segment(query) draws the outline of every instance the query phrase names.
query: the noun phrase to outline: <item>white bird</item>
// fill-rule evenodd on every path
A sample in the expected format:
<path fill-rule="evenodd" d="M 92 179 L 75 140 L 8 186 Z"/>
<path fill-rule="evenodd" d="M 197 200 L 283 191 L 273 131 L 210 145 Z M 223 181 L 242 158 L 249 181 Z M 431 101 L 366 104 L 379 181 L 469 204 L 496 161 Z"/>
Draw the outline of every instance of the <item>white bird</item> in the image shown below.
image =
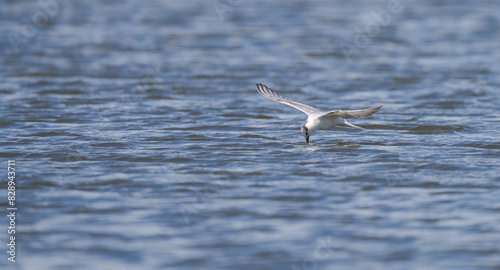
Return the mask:
<path fill-rule="evenodd" d="M 329 129 L 335 126 L 346 126 L 360 129 L 364 129 L 347 122 L 345 119 L 352 118 L 370 117 L 373 114 L 377 112 L 383 106 L 360 110 L 334 110 L 326 112 L 323 112 L 313 107 L 297 102 L 286 99 L 263 84 L 256 84 L 257 91 L 263 96 L 274 101 L 288 105 L 300 110 L 308 115 L 307 120 L 302 124 L 301 129 L 302 134 L 305 138 L 307 143 L 309 143 L 309 139 L 312 133 L 317 130 L 324 130 Z"/>

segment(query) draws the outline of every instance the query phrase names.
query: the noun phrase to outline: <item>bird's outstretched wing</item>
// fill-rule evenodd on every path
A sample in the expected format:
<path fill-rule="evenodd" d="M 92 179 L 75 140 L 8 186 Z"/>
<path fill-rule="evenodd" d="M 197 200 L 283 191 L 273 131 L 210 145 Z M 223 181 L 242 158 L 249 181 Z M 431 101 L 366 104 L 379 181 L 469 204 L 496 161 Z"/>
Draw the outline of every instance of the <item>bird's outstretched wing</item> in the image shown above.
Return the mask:
<path fill-rule="evenodd" d="M 372 115 L 377 112 L 383 106 L 378 106 L 380 107 L 368 108 L 370 109 L 356 110 L 338 110 L 330 111 L 320 116 L 320 118 L 327 117 L 340 117 L 346 119 L 351 118 L 355 118 L 368 117 Z"/>
<path fill-rule="evenodd" d="M 297 102 L 289 100 L 283 97 L 266 86 L 262 84 L 256 84 L 257 90 L 261 95 L 265 97 L 274 101 L 288 105 L 300 110 L 308 115 L 315 113 L 319 113 L 321 112 L 317 109 L 313 107 Z"/>

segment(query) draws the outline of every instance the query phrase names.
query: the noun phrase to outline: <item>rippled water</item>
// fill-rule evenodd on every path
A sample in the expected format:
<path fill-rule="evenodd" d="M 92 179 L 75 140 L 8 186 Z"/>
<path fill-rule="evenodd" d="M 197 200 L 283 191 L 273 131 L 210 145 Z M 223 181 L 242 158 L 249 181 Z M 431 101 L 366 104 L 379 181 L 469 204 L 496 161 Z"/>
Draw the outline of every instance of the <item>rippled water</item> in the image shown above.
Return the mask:
<path fill-rule="evenodd" d="M 0 42 L 1 148 L 2 166 L 6 172 L 7 160 L 16 160 L 17 186 L 17 263 L 10 263 L 4 254 L 1 265 L 17 269 L 500 269 L 500 123 L 500 25 L 498 1 L 217 1 L 61 1 L 56 6 L 32 1 L 7 1 L 0 3 Z M 351 120 L 366 130 L 341 128 L 313 133 L 311 145 L 305 143 L 299 129 L 306 116 L 296 109 L 265 99 L 255 91 L 255 83 L 263 83 L 287 97 L 324 109 L 357 109 L 385 105 L 373 118 Z M 3 219 L 0 240 L 7 243 L 7 218 Z M 5 198 L 0 205 L 7 209 Z"/>

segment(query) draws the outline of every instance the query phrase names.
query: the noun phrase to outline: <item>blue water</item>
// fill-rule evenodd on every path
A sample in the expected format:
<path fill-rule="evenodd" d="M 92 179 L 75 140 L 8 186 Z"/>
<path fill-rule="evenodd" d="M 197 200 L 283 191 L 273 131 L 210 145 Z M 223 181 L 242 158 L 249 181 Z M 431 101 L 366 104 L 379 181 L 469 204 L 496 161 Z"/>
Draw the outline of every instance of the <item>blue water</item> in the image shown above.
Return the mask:
<path fill-rule="evenodd" d="M 6 177 L 8 160 L 16 160 L 16 263 L 7 261 L 8 218 L 1 219 L 0 240 L 3 244 L 2 269 L 456 269 L 500 269 L 500 39 L 500 4 L 496 1 L 231 1 L 76 1 L 42 2 L 21 0 L 0 2 L 0 29 L 1 163 Z M 349 120 L 366 130 L 339 127 L 314 133 L 307 145 L 299 130 L 306 114 L 258 95 L 254 84 L 262 82 L 284 96 L 325 110 L 366 108 L 385 105 L 373 118 Z M 7 179 L 3 178 L 1 208 L 7 213 Z"/>

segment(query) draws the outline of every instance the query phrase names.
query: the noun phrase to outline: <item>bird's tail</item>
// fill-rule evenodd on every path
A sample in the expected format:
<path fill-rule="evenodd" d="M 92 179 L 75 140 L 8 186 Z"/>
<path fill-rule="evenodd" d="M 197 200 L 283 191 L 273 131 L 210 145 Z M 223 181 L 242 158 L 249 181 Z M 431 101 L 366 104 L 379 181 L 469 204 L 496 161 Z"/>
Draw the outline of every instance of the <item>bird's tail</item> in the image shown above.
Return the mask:
<path fill-rule="evenodd" d="M 344 123 L 342 125 L 354 128 L 360 129 L 364 129 L 364 128 L 354 125 L 344 120 Z"/>

